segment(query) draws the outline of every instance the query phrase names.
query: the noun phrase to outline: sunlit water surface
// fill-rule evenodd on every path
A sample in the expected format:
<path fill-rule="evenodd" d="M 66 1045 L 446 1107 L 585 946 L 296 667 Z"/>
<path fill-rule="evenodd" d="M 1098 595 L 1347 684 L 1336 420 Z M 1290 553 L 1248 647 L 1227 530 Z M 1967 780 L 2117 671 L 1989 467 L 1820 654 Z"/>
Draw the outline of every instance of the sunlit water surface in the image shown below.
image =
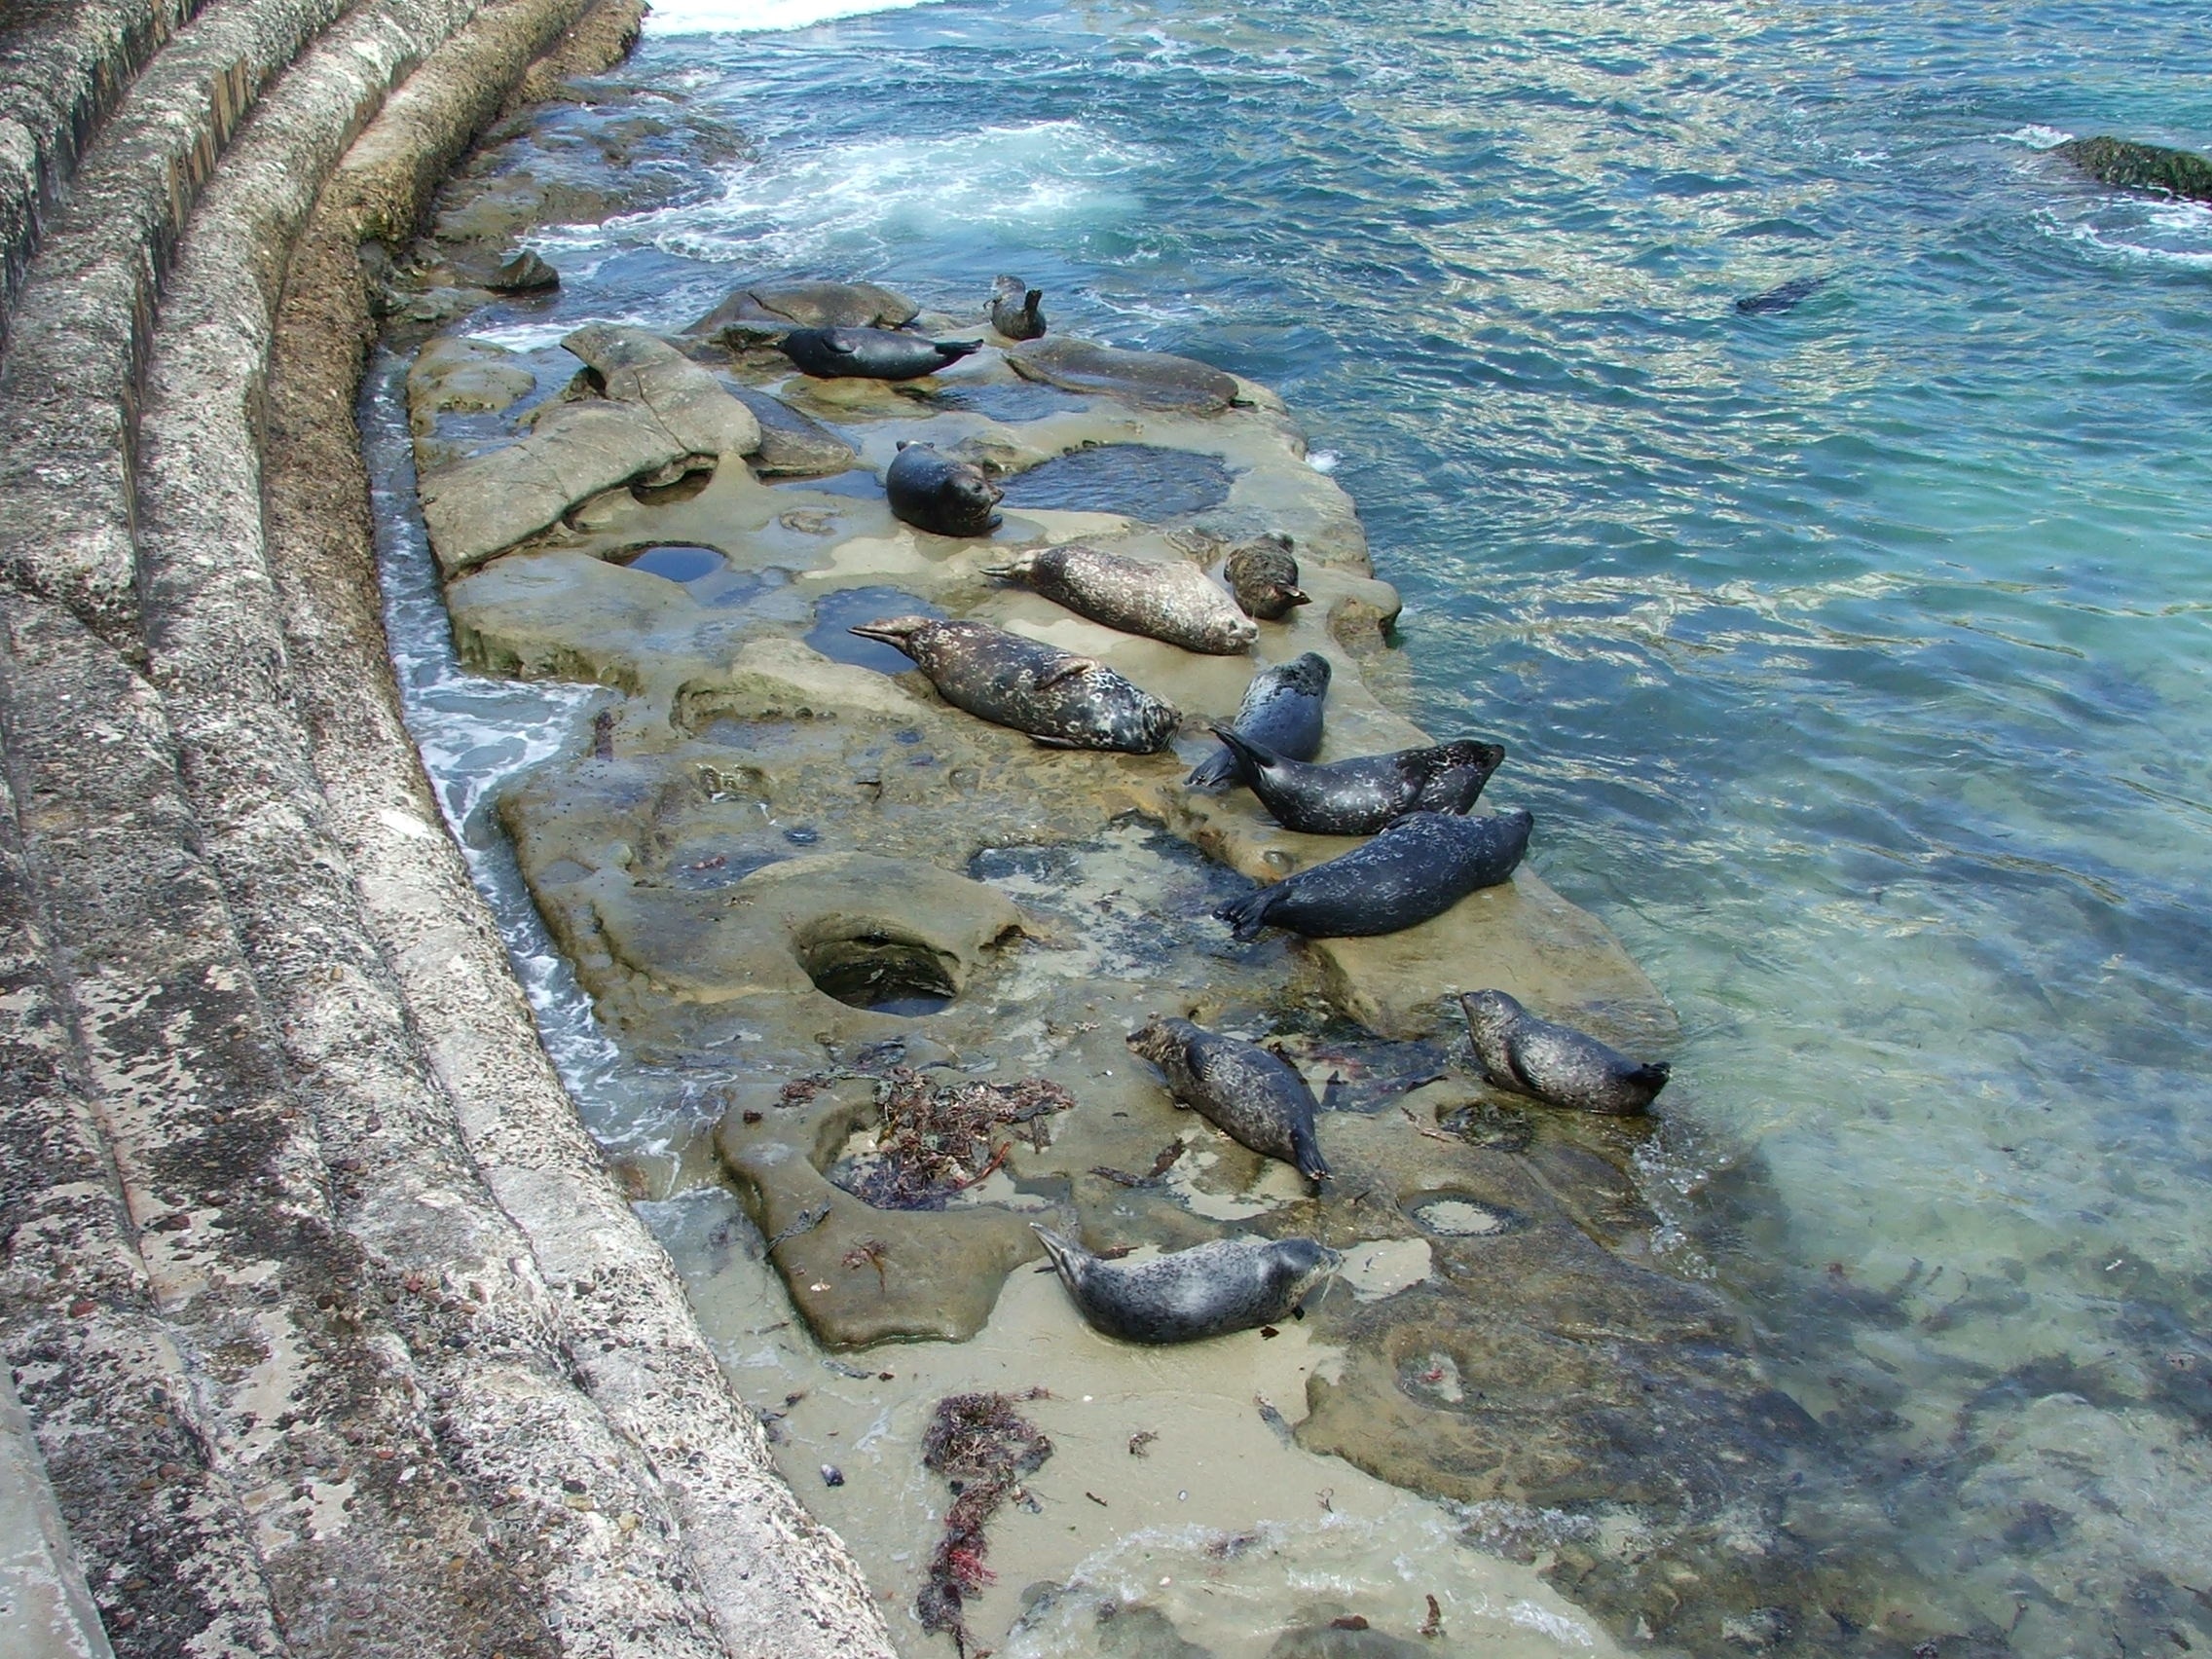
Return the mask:
<path fill-rule="evenodd" d="M 1363 513 L 1380 570 L 1408 599 L 1401 634 L 1423 724 L 1505 742 L 1500 802 L 1533 807 L 1545 877 L 1608 920 L 1680 1011 L 1688 1033 L 1646 1176 L 1678 1267 L 1738 1295 L 1782 1381 L 1833 1430 L 1862 1506 L 2028 1654 L 2172 1651 L 2173 1608 L 2212 1604 L 2212 1154 L 2205 1033 L 2212 1020 L 2212 766 L 2203 744 L 2212 645 L 2212 209 L 2121 198 L 2072 175 L 2046 149 L 2071 132 L 2212 146 L 2212 11 L 2162 5 L 1530 4 L 923 5 L 761 34 L 843 7 L 684 4 L 664 11 L 625 75 L 717 112 L 756 147 L 676 206 L 536 241 L 565 273 L 555 309 L 508 318 L 514 338 L 539 344 L 588 314 L 680 328 L 745 276 L 877 277 L 946 309 L 971 309 L 1000 270 L 1043 287 L 1055 325 L 1124 345 L 1188 352 L 1280 388 Z M 1802 276 L 1825 281 L 1796 308 L 1746 315 L 1732 302 Z"/>

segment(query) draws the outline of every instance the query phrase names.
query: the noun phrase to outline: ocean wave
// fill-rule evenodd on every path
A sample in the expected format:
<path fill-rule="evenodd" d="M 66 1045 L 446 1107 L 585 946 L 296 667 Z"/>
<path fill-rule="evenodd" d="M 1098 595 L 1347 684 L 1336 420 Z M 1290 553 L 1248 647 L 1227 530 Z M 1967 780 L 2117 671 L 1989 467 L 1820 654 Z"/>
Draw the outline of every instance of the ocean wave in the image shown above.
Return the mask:
<path fill-rule="evenodd" d="M 870 13 L 909 9 L 928 0 L 654 0 L 645 24 L 646 31 L 659 35 L 775 32 L 801 29 L 824 22 Z"/>
<path fill-rule="evenodd" d="M 2076 135 L 2062 129 L 2041 125 L 2031 124 L 2009 132 L 1996 135 L 1998 141 L 2015 143 L 2037 150 L 2048 150 L 2072 139 Z"/>

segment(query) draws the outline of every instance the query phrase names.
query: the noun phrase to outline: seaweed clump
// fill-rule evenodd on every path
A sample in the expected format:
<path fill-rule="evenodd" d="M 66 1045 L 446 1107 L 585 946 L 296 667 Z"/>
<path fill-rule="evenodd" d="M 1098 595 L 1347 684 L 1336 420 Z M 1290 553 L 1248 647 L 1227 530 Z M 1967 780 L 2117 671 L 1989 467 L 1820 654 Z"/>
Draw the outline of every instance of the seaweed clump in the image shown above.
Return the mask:
<path fill-rule="evenodd" d="M 1018 1396 L 993 1392 L 961 1393 L 940 1399 L 923 1442 L 924 1467 L 947 1477 L 954 1496 L 916 1601 L 916 1615 L 926 1632 L 951 1635 L 960 1655 L 969 1652 L 963 1604 L 994 1579 L 985 1563 L 987 1524 L 1006 1500 L 1020 1495 L 1022 1478 L 1042 1466 L 1054 1451 L 1049 1438 L 1015 1411 L 1018 1402 L 1049 1397 L 1047 1389 L 1033 1388 Z"/>
<path fill-rule="evenodd" d="M 837 1178 L 840 1185 L 875 1208 L 940 1209 L 957 1193 L 978 1183 L 1004 1163 L 1014 1139 L 998 1135 L 1001 1129 L 1026 1125 L 1026 1138 L 1040 1152 L 1050 1143 L 1046 1117 L 1074 1107 L 1074 1098 L 1063 1087 L 1035 1076 L 1003 1085 L 973 1083 L 933 1086 L 907 1067 L 899 1066 L 878 1084 L 878 1107 L 883 1119 L 874 1157 Z"/>

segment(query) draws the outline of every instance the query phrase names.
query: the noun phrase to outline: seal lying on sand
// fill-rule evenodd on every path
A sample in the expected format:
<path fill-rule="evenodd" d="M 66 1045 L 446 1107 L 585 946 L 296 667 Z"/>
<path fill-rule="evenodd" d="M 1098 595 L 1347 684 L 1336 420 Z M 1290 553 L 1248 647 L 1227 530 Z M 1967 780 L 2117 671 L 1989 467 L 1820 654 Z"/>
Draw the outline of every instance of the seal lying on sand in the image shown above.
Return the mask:
<path fill-rule="evenodd" d="M 1251 617 L 1265 621 L 1280 620 L 1296 608 L 1310 603 L 1309 596 L 1299 588 L 1300 572 L 1287 536 L 1270 534 L 1240 546 L 1230 554 L 1224 566 L 1224 576 L 1237 605 Z"/>
<path fill-rule="evenodd" d="M 1256 1044 L 1205 1030 L 1185 1018 L 1155 1019 L 1124 1039 L 1129 1050 L 1161 1068 L 1172 1095 L 1247 1148 L 1290 1163 L 1310 1181 L 1326 1181 L 1330 1172 L 1318 1147 L 1314 1124 L 1316 1103 L 1303 1076 L 1285 1061 Z"/>
<path fill-rule="evenodd" d="M 1097 662 L 977 622 L 911 615 L 853 626 L 850 633 L 892 645 L 913 660 L 947 702 L 986 720 L 1017 730 L 1048 746 L 1150 754 L 1164 749 L 1181 720 L 1178 711 Z"/>
<path fill-rule="evenodd" d="M 1323 705 L 1333 670 L 1325 656 L 1308 651 L 1288 663 L 1261 668 L 1249 682 L 1231 727 L 1239 735 L 1282 757 L 1309 761 L 1318 751 L 1323 729 Z M 1237 771 L 1234 751 L 1227 747 L 1193 770 L 1185 780 L 1190 788 L 1209 791 L 1232 780 Z"/>
<path fill-rule="evenodd" d="M 976 464 L 947 458 L 929 445 L 903 440 L 885 477 L 886 496 L 893 514 L 901 520 L 932 534 L 959 536 L 978 536 L 990 534 L 1002 522 L 995 510 L 1004 494 Z"/>
<path fill-rule="evenodd" d="M 1077 543 L 1023 551 L 1007 564 L 985 570 L 984 574 L 1018 584 L 1107 627 L 1161 640 L 1202 654 L 1234 654 L 1248 650 L 1257 639 L 1257 627 L 1238 611 L 1227 594 L 1199 570 L 1188 563 L 1141 560 Z"/>
<path fill-rule="evenodd" d="M 1521 809 L 1495 816 L 1473 818 L 1420 811 L 1398 820 L 1356 850 L 1216 908 L 1213 915 L 1232 924 L 1236 940 L 1254 940 L 1268 926 L 1278 926 L 1310 938 L 1369 937 L 1400 931 L 1439 915 L 1470 892 L 1507 880 L 1527 850 L 1533 815 Z"/>
<path fill-rule="evenodd" d="M 934 342 L 913 333 L 875 328 L 794 329 L 780 342 L 784 353 L 800 371 L 817 378 L 863 378 L 889 381 L 905 381 L 933 374 L 980 349 L 981 341 Z"/>
<path fill-rule="evenodd" d="M 1002 275 L 995 279 L 988 313 L 991 325 L 1002 337 L 1019 341 L 1042 338 L 1047 333 L 1047 324 L 1040 309 L 1043 290 L 1025 287 L 1020 278 Z"/>
<path fill-rule="evenodd" d="M 1411 811 L 1467 813 L 1505 756 L 1501 746 L 1470 740 L 1316 765 L 1285 758 L 1233 727 L 1216 725 L 1211 728 L 1230 753 L 1232 769 L 1284 828 L 1312 834 L 1371 834 Z"/>
<path fill-rule="evenodd" d="M 1315 1284 L 1342 1263 L 1340 1254 L 1309 1238 L 1219 1240 L 1142 1262 L 1105 1261 L 1046 1228 L 1033 1224 L 1069 1294 L 1087 1320 L 1102 1333 L 1135 1343 L 1165 1344 L 1192 1341 L 1272 1323 L 1289 1315 Z"/>
<path fill-rule="evenodd" d="M 1643 1113 L 1668 1081 L 1672 1070 L 1666 1063 L 1639 1063 L 1586 1033 L 1531 1015 L 1510 994 L 1494 989 L 1463 995 L 1459 999 L 1482 1068 L 1492 1085 L 1558 1106 L 1622 1116 Z"/>

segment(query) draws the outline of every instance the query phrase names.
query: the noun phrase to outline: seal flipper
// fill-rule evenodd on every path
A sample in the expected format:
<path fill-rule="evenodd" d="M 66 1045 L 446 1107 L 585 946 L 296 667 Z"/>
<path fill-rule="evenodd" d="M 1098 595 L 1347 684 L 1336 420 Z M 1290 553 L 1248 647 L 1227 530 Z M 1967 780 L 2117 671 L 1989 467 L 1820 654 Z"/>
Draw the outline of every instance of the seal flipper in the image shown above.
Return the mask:
<path fill-rule="evenodd" d="M 1040 1224 L 1032 1223 L 1032 1229 L 1038 1235 L 1056 1272 L 1071 1293 L 1078 1290 L 1082 1269 L 1091 1258 L 1081 1246 Z"/>
<path fill-rule="evenodd" d="M 1236 733 L 1233 727 L 1221 724 L 1210 724 L 1209 729 L 1224 744 L 1229 770 L 1224 776 L 1233 776 L 1249 786 L 1254 778 L 1277 758 L 1272 751 Z M 1216 763 L 1220 763 L 1225 756 L 1216 756 Z"/>
<path fill-rule="evenodd" d="M 1234 939 L 1239 942 L 1247 942 L 1259 937 L 1269 924 L 1266 918 L 1280 894 L 1280 883 L 1262 888 L 1239 900 L 1225 903 L 1211 911 L 1214 918 L 1231 924 Z"/>
<path fill-rule="evenodd" d="M 1235 780 L 1237 769 L 1236 758 L 1233 751 L 1226 747 L 1197 766 L 1185 777 L 1185 787 L 1203 792 L 1211 793 Z"/>

